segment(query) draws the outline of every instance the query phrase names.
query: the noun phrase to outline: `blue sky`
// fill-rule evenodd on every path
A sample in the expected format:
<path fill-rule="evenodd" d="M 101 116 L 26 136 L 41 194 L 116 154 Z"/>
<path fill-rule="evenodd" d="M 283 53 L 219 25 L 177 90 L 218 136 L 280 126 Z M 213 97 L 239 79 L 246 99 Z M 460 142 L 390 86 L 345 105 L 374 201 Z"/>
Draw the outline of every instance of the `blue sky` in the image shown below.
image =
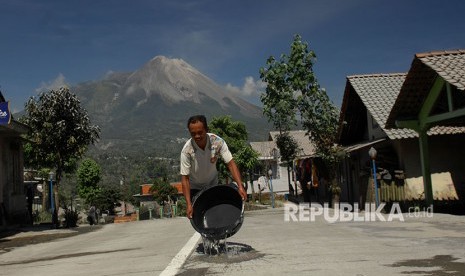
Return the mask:
<path fill-rule="evenodd" d="M 321 86 L 325 88 L 335 104 L 340 108 L 347 75 L 363 74 L 407 72 L 415 53 L 465 48 L 465 1 L 397 0 L 384 1 L 366 0 L 262 0 L 250 1 L 236 0 L 226 1 L 210 0 L 160 1 L 156 0 L 128 1 L 81 0 L 77 1 L 0 0 L 0 88 L 14 112 L 21 110 L 29 97 L 37 95 L 38 91 L 66 83 L 71 86 L 81 82 L 100 79 L 109 71 L 124 72 L 134 71 L 155 56 L 162 55 L 172 58 L 181 58 L 221 85 L 255 103 L 259 96 L 259 69 L 264 66 L 268 57 L 288 53 L 294 34 L 300 34 L 317 56 L 314 72 Z"/>

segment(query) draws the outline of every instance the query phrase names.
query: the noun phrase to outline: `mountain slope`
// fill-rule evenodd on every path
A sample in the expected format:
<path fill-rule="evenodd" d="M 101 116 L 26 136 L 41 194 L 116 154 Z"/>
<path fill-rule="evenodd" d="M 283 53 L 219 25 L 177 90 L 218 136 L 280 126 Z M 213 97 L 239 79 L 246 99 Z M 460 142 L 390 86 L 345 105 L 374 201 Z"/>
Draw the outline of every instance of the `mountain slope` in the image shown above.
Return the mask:
<path fill-rule="evenodd" d="M 101 80 L 79 84 L 72 89 L 78 96 L 89 113 L 94 124 L 99 124 L 102 130 L 101 141 L 97 144 L 98 151 L 105 151 L 120 152 L 124 154 L 137 154 L 141 151 L 158 156 L 169 155 L 177 155 L 182 145 L 182 138 L 188 137 L 186 122 L 189 116 L 197 114 L 205 114 L 210 121 L 214 116 L 230 115 L 232 119 L 244 122 L 249 132 L 249 140 L 266 139 L 269 126 L 260 108 L 230 94 L 223 88 L 182 60 L 157 56 L 134 72 L 124 73 L 112 73 Z"/>

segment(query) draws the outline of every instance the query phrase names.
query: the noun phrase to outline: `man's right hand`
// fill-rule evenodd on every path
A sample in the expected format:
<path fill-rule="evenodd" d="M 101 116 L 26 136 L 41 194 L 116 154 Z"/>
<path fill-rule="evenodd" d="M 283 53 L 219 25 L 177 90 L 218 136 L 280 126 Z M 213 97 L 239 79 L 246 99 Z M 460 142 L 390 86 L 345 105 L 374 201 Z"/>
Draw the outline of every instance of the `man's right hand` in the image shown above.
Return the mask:
<path fill-rule="evenodd" d="M 193 213 L 193 209 L 191 204 L 187 204 L 187 207 L 186 214 L 189 219 L 192 219 Z"/>

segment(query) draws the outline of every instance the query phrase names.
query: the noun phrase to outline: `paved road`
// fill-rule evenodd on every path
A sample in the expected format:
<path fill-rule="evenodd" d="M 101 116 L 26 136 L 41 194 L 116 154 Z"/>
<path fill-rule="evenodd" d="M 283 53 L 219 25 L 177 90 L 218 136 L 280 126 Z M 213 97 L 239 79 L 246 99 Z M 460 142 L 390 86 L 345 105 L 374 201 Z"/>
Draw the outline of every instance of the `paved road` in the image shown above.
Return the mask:
<path fill-rule="evenodd" d="M 253 248 L 254 256 L 240 255 L 230 257 L 216 256 L 205 256 L 197 252 L 193 253 L 183 268 L 184 275 L 350 275 L 461 275 L 465 275 L 465 234 L 464 227 L 465 217 L 440 214 L 434 214 L 432 218 L 428 217 L 418 218 L 402 215 L 406 221 L 395 220 L 391 222 L 378 221 L 362 222 L 343 222 L 329 223 L 321 216 L 316 218 L 316 222 L 284 222 L 283 209 L 249 212 L 242 228 L 230 241 L 245 244 Z"/>
<path fill-rule="evenodd" d="M 167 266 L 192 235 L 193 231 L 189 221 L 184 218 L 168 219 L 106 225 L 99 230 L 67 238 L 59 239 L 52 242 L 38 244 L 17 248 L 6 253 L 0 254 L 0 275 L 32 275 L 36 276 L 49 275 L 90 275 L 94 276 L 107 275 L 159 275 Z"/>
<path fill-rule="evenodd" d="M 205 255 L 201 249 L 201 241 L 196 237 L 187 219 L 181 218 L 108 225 L 97 231 L 55 241 L 18 248 L 0 255 L 0 275 L 158 275 L 163 272 L 168 275 L 233 275 L 390 275 L 465 275 L 465 234 L 464 227 L 465 217 L 442 214 L 435 214 L 431 217 L 410 217 L 404 214 L 405 221 L 386 222 L 382 221 L 357 222 L 353 221 L 329 223 L 321 216 L 317 216 L 314 222 L 304 221 L 284 221 L 283 208 L 247 212 L 243 225 L 239 232 L 227 241 L 231 253 L 211 256 Z M 175 266 L 183 264 L 183 255 L 189 255 L 183 266 L 177 271 Z"/>

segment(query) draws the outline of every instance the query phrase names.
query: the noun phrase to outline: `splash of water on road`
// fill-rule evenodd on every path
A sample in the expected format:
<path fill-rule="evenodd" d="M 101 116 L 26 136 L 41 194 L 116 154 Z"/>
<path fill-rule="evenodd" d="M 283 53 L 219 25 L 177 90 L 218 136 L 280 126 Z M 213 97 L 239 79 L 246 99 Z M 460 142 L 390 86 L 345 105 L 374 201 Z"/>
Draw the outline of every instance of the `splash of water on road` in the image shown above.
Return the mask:
<path fill-rule="evenodd" d="M 215 263 L 235 263 L 259 258 L 265 255 L 254 250 L 251 246 L 245 244 L 232 242 L 228 242 L 227 239 L 221 240 L 214 240 L 203 237 L 203 243 L 199 244 L 197 250 L 196 249 L 197 254 L 196 259 L 200 261 Z"/>

